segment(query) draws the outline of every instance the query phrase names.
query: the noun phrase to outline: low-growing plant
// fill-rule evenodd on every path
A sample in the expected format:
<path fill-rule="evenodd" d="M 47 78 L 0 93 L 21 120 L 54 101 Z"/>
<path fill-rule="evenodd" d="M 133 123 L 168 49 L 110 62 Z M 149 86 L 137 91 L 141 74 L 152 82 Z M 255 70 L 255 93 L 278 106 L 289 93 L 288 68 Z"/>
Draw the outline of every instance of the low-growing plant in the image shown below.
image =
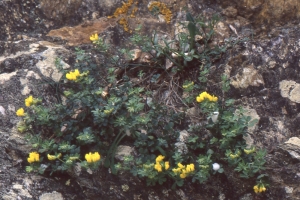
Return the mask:
<path fill-rule="evenodd" d="M 237 171 L 242 178 L 250 178 L 261 173 L 264 169 L 266 151 L 257 149 L 253 147 L 248 148 L 244 138 L 247 133 L 247 128 L 257 122 L 244 114 L 243 110 L 236 107 L 233 99 L 226 100 L 203 90 L 203 84 L 207 84 L 210 63 L 226 50 L 228 46 L 211 48 L 208 43 L 212 38 L 214 25 L 217 21 L 217 17 L 208 23 L 203 19 L 195 19 L 187 13 L 188 27 L 188 33 L 180 33 L 177 40 L 158 42 L 158 37 L 155 33 L 152 38 L 134 34 L 130 40 L 134 45 L 141 44 L 142 50 L 152 55 L 148 64 L 131 62 L 130 51 L 126 50 L 114 51 L 97 34 L 93 34 L 90 38 L 95 47 L 95 51 L 103 61 L 102 64 L 95 64 L 90 55 L 77 47 L 76 52 L 76 63 L 73 69 L 63 69 L 57 59 L 57 67 L 64 75 L 60 81 L 60 90 L 56 92 L 62 97 L 60 101 L 47 103 L 40 97 L 30 96 L 24 100 L 26 108 L 17 109 L 16 115 L 24 119 L 18 126 L 19 131 L 28 133 L 27 138 L 33 149 L 28 158 L 29 165 L 25 170 L 32 172 L 44 173 L 45 170 L 52 173 L 58 171 L 67 171 L 79 164 L 85 168 L 95 170 L 102 166 L 110 168 L 112 173 L 116 174 L 120 171 L 129 171 L 135 176 L 146 179 L 148 185 L 162 184 L 167 181 L 173 181 L 173 188 L 183 185 L 186 179 L 190 179 L 194 182 L 203 183 L 216 173 L 223 173 L 224 169 Z M 183 82 L 182 89 L 187 96 L 182 102 L 184 106 L 198 105 L 199 112 L 199 124 L 191 123 L 184 112 L 178 112 L 155 100 L 151 88 L 140 83 L 135 83 L 126 71 L 132 67 L 142 67 L 151 65 L 155 69 L 163 69 L 165 59 L 169 59 L 176 65 L 178 76 L 190 65 L 201 66 L 198 79 Z M 115 163 L 114 158 L 118 145 L 125 143 L 135 148 L 135 154 L 124 158 L 122 162 Z M 136 75 L 141 79 L 149 76 L 147 84 L 155 84 L 163 73 L 168 72 L 173 69 L 151 72 L 141 70 Z M 227 92 L 230 88 L 228 78 L 224 76 L 221 80 L 223 93 Z M 258 186 L 254 188 L 255 192 L 262 192 L 265 188 L 259 177 Z M 196 34 L 200 34 L 203 39 L 201 43 L 195 41 Z M 179 48 L 173 48 L 171 44 L 179 41 Z M 200 46 L 205 48 L 203 52 L 196 50 Z M 116 73 L 117 68 L 123 70 L 123 73 Z M 182 132 L 188 128 L 187 134 Z"/>

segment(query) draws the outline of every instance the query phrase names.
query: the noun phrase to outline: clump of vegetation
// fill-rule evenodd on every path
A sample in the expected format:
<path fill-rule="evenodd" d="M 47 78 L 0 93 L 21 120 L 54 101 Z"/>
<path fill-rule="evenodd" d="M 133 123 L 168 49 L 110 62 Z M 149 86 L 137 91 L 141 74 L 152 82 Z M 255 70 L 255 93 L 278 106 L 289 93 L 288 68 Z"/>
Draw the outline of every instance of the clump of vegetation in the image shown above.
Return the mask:
<path fill-rule="evenodd" d="M 182 186 L 187 179 L 196 182 L 203 183 L 216 173 L 223 173 L 225 169 L 234 171 L 240 174 L 241 178 L 250 178 L 258 175 L 263 172 L 264 168 L 266 151 L 253 147 L 248 147 L 243 137 L 247 132 L 247 128 L 257 122 L 245 115 L 243 109 L 235 106 L 233 99 L 225 99 L 225 94 L 229 89 L 228 78 L 223 76 L 221 80 L 223 92 L 219 95 L 203 89 L 208 84 L 207 79 L 210 64 L 224 52 L 229 47 L 239 41 L 216 47 L 210 47 L 209 43 L 213 34 L 213 27 L 216 22 L 216 17 L 207 23 L 203 18 L 194 18 L 188 13 L 187 33 L 180 33 L 176 39 L 159 43 L 157 33 L 150 38 L 136 33 L 130 39 L 133 45 L 141 47 L 143 52 L 147 52 L 149 56 L 147 62 L 136 63 L 128 61 L 127 57 L 131 55 L 129 50 L 125 49 L 111 51 L 108 45 L 103 42 L 102 38 L 95 34 L 90 37 L 97 53 L 104 61 L 96 65 L 85 51 L 77 48 L 76 55 L 76 64 L 73 69 L 63 69 L 57 60 L 57 67 L 65 74 L 60 82 L 64 89 L 57 95 L 65 97 L 62 102 L 59 97 L 57 102 L 45 107 L 40 98 L 31 96 L 25 99 L 26 108 L 20 108 L 15 114 L 24 119 L 18 126 L 19 131 L 28 133 L 27 138 L 33 149 L 28 158 L 29 165 L 26 171 L 42 173 L 46 170 L 52 173 L 58 171 L 67 171 L 79 164 L 85 168 L 95 170 L 103 166 L 111 169 L 112 174 L 116 174 L 120 171 L 129 171 L 135 176 L 146 179 L 148 185 L 162 184 L 167 181 L 173 181 L 173 187 Z M 154 93 L 159 90 L 159 76 L 163 76 L 175 86 L 174 77 L 182 80 L 178 92 L 174 92 L 174 96 L 179 96 L 180 91 L 185 95 L 181 100 L 180 105 L 186 109 L 196 105 L 200 111 L 199 115 L 200 123 L 192 123 L 186 115 L 186 113 L 156 99 Z M 114 157 L 118 146 L 125 142 L 135 148 L 136 154 L 125 157 L 122 162 L 115 163 Z M 183 76 L 184 69 L 198 69 L 199 73 L 197 79 L 188 79 Z M 255 192 L 265 191 L 265 176 L 260 175 L 257 180 L 257 185 L 253 188 Z M 167 58 L 174 63 L 174 67 L 165 70 L 165 62 Z M 197 42 L 195 38 L 195 34 L 201 34 L 202 40 Z M 170 45 L 174 42 L 178 43 L 177 48 Z M 116 13 L 126 13 L 123 8 Z M 140 81 L 132 81 L 136 75 Z M 152 69 L 152 72 L 146 71 L 145 67 Z M 204 47 L 203 51 L 197 48 Z M 134 73 L 129 73 L 134 68 Z"/>

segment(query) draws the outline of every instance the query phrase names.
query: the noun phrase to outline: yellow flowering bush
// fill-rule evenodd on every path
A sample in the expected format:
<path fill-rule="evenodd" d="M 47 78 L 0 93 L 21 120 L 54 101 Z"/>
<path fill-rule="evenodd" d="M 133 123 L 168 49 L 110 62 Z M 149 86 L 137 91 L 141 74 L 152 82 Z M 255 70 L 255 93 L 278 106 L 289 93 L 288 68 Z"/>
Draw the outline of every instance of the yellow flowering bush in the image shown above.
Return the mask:
<path fill-rule="evenodd" d="M 26 170 L 43 172 L 43 155 L 47 155 L 45 160 L 48 171 L 67 171 L 80 162 L 81 166 L 90 169 L 97 169 L 101 163 L 106 167 L 111 169 L 111 173 L 116 174 L 115 154 L 119 145 L 130 143 L 138 152 L 133 159 L 124 159 L 118 168 L 122 165 L 134 175 L 146 179 L 148 185 L 162 184 L 167 181 L 175 181 L 172 187 L 181 186 L 190 178 L 192 182 L 204 183 L 211 175 L 224 172 L 221 166 L 213 167 L 212 163 L 222 161 L 222 165 L 232 161 L 234 167 L 246 177 L 252 177 L 263 168 L 263 154 L 258 155 L 258 151 L 249 154 L 242 136 L 246 133 L 249 119 L 241 114 L 236 116 L 234 107 L 226 102 L 221 97 L 222 102 L 216 103 L 219 98 L 206 92 L 196 95 L 204 86 L 199 86 L 199 79 L 193 79 L 184 83 L 182 89 L 178 83 L 177 87 L 192 98 L 190 102 L 182 102 L 183 110 L 192 107 L 196 100 L 201 108 L 198 118 L 200 123 L 196 125 L 192 124 L 182 112 L 176 112 L 156 100 L 152 84 L 156 84 L 161 72 L 150 75 L 143 81 L 134 83 L 132 78 L 137 73 L 122 73 L 137 63 L 128 62 L 122 58 L 128 49 L 121 49 L 117 51 L 109 51 L 102 37 L 94 34 L 89 37 L 97 51 L 90 51 L 99 55 L 101 62 L 96 61 L 91 54 L 77 48 L 74 70 L 66 72 L 63 68 L 59 68 L 62 72 L 66 73 L 65 78 L 71 81 L 60 81 L 56 92 L 58 102 L 51 102 L 51 106 L 47 107 L 47 101 L 42 105 L 32 106 L 24 118 L 24 130 L 30 130 L 32 134 L 30 141 L 35 151 L 29 155 L 28 162 L 32 164 Z M 204 62 L 196 59 L 204 57 L 188 42 L 193 40 L 192 34 L 181 38 L 185 41 L 179 41 L 179 46 L 189 46 L 188 50 L 167 49 L 172 45 L 160 46 L 155 32 L 152 40 L 136 36 L 129 39 L 136 45 L 143 48 L 143 52 L 156 52 L 153 58 L 149 55 L 149 67 L 165 68 L 165 59 L 173 53 L 181 54 L 183 59 L 174 57 L 174 76 L 180 74 L 183 69 L 193 69 L 192 63 L 200 64 Z M 134 2 L 130 0 L 123 4 L 122 8 L 116 10 L 113 17 L 118 17 L 118 22 L 128 31 L 127 12 Z M 163 3 L 152 2 L 149 7 L 150 11 L 157 10 L 166 17 L 167 23 L 171 21 L 172 14 Z M 36 103 L 35 99 L 30 95 L 25 101 L 26 108 Z M 243 154 L 236 159 L 231 159 L 238 149 Z M 212 124 L 210 119 L 214 113 L 218 113 L 217 118 Z M 144 80 L 143 69 L 139 73 L 140 80 Z M 196 22 L 187 14 L 190 25 Z M 19 116 L 25 115 L 24 110 L 15 113 Z M 181 136 L 182 130 L 187 130 L 187 136 Z M 185 147 L 187 151 L 180 151 L 180 145 Z M 138 45 L 139 41 L 148 41 L 143 45 Z M 131 15 L 133 16 L 138 9 L 132 9 Z M 105 156 L 105 162 L 100 162 L 101 156 Z M 120 67 L 121 73 L 117 73 L 116 67 Z M 60 95 L 64 95 L 64 100 L 60 99 Z M 145 87 L 146 82 L 152 87 Z M 182 76 L 178 76 L 180 84 Z M 204 133 L 209 133 L 204 139 Z M 62 152 L 57 155 L 52 152 Z M 228 150 L 231 154 L 223 153 Z M 94 72 L 89 74 L 87 70 Z M 165 76 L 169 78 L 169 73 Z M 96 151 L 101 151 L 101 155 Z M 243 165 L 239 165 L 240 160 Z M 191 163 L 185 165 L 181 163 Z M 164 161 L 165 157 L 169 160 Z M 81 161 L 82 157 L 86 158 Z"/>
<path fill-rule="evenodd" d="M 23 108 L 19 108 L 16 112 L 16 115 L 20 117 L 24 116 L 25 114 L 24 109 Z"/>
<path fill-rule="evenodd" d="M 29 158 L 28 156 L 27 160 L 29 163 L 38 162 L 40 161 L 39 153 L 35 152 L 31 152 L 30 154 L 29 152 Z"/>

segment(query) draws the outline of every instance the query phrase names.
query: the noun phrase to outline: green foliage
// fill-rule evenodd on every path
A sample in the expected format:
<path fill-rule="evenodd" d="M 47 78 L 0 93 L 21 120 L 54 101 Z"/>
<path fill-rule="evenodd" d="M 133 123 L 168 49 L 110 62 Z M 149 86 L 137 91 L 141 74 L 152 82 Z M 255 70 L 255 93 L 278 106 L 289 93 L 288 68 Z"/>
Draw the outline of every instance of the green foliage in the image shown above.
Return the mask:
<path fill-rule="evenodd" d="M 210 20 L 201 17 L 193 18 L 188 12 L 187 17 L 188 24 L 181 24 L 189 31 L 180 33 L 172 40 L 161 39 L 156 32 L 151 38 L 135 33 L 130 39 L 131 43 L 151 55 L 148 63 L 137 64 L 131 61 L 132 55 L 129 49 L 111 50 L 101 37 L 97 41 L 93 41 L 95 47 L 94 51 L 103 61 L 96 65 L 91 56 L 83 50 L 76 48 L 76 63 L 74 67 L 80 72 L 75 76 L 75 71 L 63 69 L 60 61 L 56 59 L 56 65 L 61 72 L 65 74 L 60 82 L 60 88 L 65 89 L 61 93 L 63 101 L 54 102 L 50 105 L 41 105 L 41 100 L 29 107 L 23 121 L 18 128 L 29 133 L 27 138 L 33 149 L 42 155 L 40 161 L 27 166 L 26 171 L 42 173 L 46 170 L 51 172 L 68 170 L 79 163 L 85 168 L 96 169 L 100 166 L 109 167 L 114 175 L 119 171 L 129 171 L 135 176 L 146 179 L 148 185 L 162 184 L 169 180 L 173 180 L 173 187 L 182 186 L 186 180 L 191 178 L 192 182 L 204 183 L 213 175 L 225 171 L 222 167 L 215 171 L 211 168 L 213 163 L 220 163 L 237 172 L 245 179 L 257 175 L 263 171 L 265 151 L 259 150 L 243 154 L 246 144 L 243 138 L 247 132 L 247 128 L 255 123 L 250 117 L 244 115 L 244 110 L 235 108 L 233 100 L 223 100 L 213 97 L 196 102 L 196 97 L 208 83 L 209 68 L 211 63 L 220 57 L 230 45 L 211 47 L 210 43 L 214 33 L 213 29 L 219 18 L 215 16 Z M 201 112 L 199 115 L 200 123 L 196 124 L 190 122 L 183 112 L 175 112 L 165 105 L 155 101 L 153 93 L 147 84 L 154 84 L 160 79 L 165 71 L 167 75 L 170 71 L 164 67 L 167 58 L 175 65 L 175 72 L 172 76 L 179 75 L 189 68 L 199 69 L 199 75 L 196 80 L 183 80 L 182 91 L 187 96 L 182 100 L 186 109 L 193 105 L 197 104 Z M 132 145 L 136 152 L 136 156 L 126 156 L 122 162 L 115 163 L 114 157 L 118 146 L 123 143 Z M 221 76 L 222 89 L 225 93 L 230 89 L 228 77 Z M 148 77 L 146 86 L 133 81 L 130 71 L 141 79 Z M 183 139 L 180 130 L 188 129 L 189 135 Z M 105 161 L 92 154 L 88 152 L 99 152 Z M 67 74 L 72 72 L 75 78 L 68 78 Z M 196 35 L 200 35 L 203 39 L 195 40 Z M 155 70 L 149 74 L 146 67 Z M 164 159 L 156 161 L 160 155 Z M 86 158 L 87 154 L 95 157 Z M 118 69 L 122 73 L 115 73 Z M 49 158 L 43 160 L 43 156 Z"/>

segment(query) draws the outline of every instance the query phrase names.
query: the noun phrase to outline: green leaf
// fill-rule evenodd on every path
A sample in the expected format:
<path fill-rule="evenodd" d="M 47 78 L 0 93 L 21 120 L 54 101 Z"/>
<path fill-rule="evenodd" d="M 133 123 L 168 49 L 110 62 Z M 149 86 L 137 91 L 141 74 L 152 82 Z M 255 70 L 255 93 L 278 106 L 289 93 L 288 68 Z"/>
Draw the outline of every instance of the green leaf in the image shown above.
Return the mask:
<path fill-rule="evenodd" d="M 211 149 L 208 149 L 207 154 L 209 155 L 211 155 L 215 152 Z"/>
<path fill-rule="evenodd" d="M 186 16 L 187 21 L 195 23 L 195 21 L 192 15 L 190 15 L 192 14 L 188 12 L 187 11 Z"/>
<path fill-rule="evenodd" d="M 218 173 L 223 173 L 224 171 L 223 167 L 222 169 L 221 167 L 218 171 Z"/>
<path fill-rule="evenodd" d="M 248 127 L 252 127 L 257 124 L 259 120 L 257 119 L 255 119 L 253 120 L 248 123 Z"/>

